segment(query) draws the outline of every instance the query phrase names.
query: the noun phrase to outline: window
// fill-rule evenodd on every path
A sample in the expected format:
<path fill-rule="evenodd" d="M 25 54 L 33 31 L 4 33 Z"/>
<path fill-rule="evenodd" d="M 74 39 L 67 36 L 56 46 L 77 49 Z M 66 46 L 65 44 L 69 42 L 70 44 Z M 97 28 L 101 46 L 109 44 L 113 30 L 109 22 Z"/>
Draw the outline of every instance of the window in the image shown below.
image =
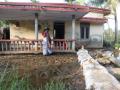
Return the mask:
<path fill-rule="evenodd" d="M 89 31 L 90 27 L 90 24 L 88 23 L 80 23 L 80 38 L 83 39 L 89 39 L 89 33 L 90 29 Z"/>

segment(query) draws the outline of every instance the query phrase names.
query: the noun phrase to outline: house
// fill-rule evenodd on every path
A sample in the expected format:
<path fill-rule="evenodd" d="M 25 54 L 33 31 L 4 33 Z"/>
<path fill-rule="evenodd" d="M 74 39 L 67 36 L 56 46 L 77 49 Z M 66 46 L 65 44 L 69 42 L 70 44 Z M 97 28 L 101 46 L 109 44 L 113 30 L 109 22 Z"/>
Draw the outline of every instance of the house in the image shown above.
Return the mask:
<path fill-rule="evenodd" d="M 102 48 L 103 46 L 103 36 L 104 26 L 103 26 L 107 21 L 107 19 L 103 16 L 110 14 L 110 10 L 106 9 L 92 7 L 77 5 L 66 4 L 60 3 L 27 3 L 7 2 L 0 2 L 0 20 L 8 20 L 11 22 L 9 28 L 10 29 L 3 30 L 4 39 L 0 40 L 0 44 L 1 49 L 0 51 L 1 53 L 5 52 L 3 53 L 9 52 L 7 53 L 18 52 L 22 53 L 25 52 L 31 52 L 35 51 L 36 52 L 41 51 L 41 47 L 42 47 L 41 41 L 42 37 L 41 34 L 45 26 L 50 28 L 50 35 L 53 41 L 51 47 L 52 47 L 54 51 L 62 52 L 66 52 L 75 51 L 75 47 L 77 47 L 81 45 L 84 45 L 89 48 Z"/>

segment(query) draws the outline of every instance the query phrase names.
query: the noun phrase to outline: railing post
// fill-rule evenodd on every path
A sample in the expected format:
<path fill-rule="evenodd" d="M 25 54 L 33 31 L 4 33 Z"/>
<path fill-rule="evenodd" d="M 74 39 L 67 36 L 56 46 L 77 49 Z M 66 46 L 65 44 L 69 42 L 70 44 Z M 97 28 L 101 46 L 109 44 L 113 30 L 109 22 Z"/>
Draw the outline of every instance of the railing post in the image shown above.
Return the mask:
<path fill-rule="evenodd" d="M 39 42 L 35 41 L 35 51 L 39 50 L 38 49 L 38 43 Z"/>

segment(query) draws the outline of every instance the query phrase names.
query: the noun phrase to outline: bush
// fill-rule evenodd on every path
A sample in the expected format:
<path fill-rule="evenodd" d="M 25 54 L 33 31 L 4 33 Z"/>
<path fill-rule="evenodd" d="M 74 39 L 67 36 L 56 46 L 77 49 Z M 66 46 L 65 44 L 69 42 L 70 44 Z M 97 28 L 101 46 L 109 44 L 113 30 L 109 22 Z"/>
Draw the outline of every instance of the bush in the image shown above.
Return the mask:
<path fill-rule="evenodd" d="M 120 74 L 113 74 L 116 78 L 119 82 L 120 80 Z"/>
<path fill-rule="evenodd" d="M 112 47 L 113 42 L 109 42 L 104 40 L 103 43 L 103 45 L 105 48 Z"/>
<path fill-rule="evenodd" d="M 14 72 L 10 72 L 8 73 L 4 73 L 0 75 L 0 90 L 71 90 L 71 89 L 66 87 L 65 83 L 64 83 L 60 81 L 61 82 L 56 82 L 52 81 L 45 84 L 45 86 L 41 86 L 41 87 L 37 89 L 38 88 L 32 87 L 32 86 L 29 81 L 28 77 L 24 77 L 20 79 L 18 76 L 18 74 Z"/>
<path fill-rule="evenodd" d="M 115 49 L 119 49 L 120 48 L 120 44 L 118 43 L 117 42 L 114 46 Z"/>
<path fill-rule="evenodd" d="M 18 71 L 14 68 L 11 69 L 10 67 L 9 69 L 7 68 L 8 66 L 7 64 L 4 70 L 3 69 L 2 71 L 0 67 L 0 90 L 71 90 L 71 89 L 66 87 L 65 83 L 64 83 L 61 81 L 51 81 L 47 83 L 43 86 L 42 86 L 39 88 L 33 87 L 29 79 L 29 77 L 30 76 L 26 75 L 23 77 L 19 77 Z"/>
<path fill-rule="evenodd" d="M 18 74 L 17 70 L 13 69 L 12 70 L 8 70 L 7 66 L 1 74 L 0 72 L 0 90 L 30 90 L 31 86 L 29 82 L 28 76 L 27 76 L 20 78 Z"/>

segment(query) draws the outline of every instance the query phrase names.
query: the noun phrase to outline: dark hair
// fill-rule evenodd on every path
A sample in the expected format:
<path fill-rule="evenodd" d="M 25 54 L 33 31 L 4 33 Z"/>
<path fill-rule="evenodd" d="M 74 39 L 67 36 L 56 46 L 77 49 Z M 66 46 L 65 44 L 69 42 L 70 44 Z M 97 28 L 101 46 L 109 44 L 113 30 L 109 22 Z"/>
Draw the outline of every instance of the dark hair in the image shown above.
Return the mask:
<path fill-rule="evenodd" d="M 46 27 L 44 29 L 45 32 L 46 30 L 49 31 L 49 29 L 50 28 Z"/>

